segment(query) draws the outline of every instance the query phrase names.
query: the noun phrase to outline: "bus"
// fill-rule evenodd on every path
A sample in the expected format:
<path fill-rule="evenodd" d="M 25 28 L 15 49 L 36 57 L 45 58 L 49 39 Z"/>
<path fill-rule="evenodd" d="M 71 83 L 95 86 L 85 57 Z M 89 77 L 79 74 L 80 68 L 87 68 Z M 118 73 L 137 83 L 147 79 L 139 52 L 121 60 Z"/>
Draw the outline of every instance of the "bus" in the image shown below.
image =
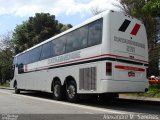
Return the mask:
<path fill-rule="evenodd" d="M 42 91 L 52 93 L 54 100 L 60 100 L 65 97 L 69 102 L 74 102 L 78 99 L 80 95 L 97 95 L 104 96 L 111 95 L 116 96 L 120 93 L 126 93 L 143 92 L 147 91 L 149 86 L 148 81 L 146 76 L 146 72 L 148 64 L 148 49 L 146 33 L 144 23 L 126 14 L 118 12 L 111 10 L 109 10 L 92 17 L 83 23 L 63 32 L 36 45 L 18 54 L 14 57 L 13 66 L 13 76 L 11 82 L 11 87 L 15 88 L 15 93 L 20 93 L 21 90 L 29 90 Z"/>

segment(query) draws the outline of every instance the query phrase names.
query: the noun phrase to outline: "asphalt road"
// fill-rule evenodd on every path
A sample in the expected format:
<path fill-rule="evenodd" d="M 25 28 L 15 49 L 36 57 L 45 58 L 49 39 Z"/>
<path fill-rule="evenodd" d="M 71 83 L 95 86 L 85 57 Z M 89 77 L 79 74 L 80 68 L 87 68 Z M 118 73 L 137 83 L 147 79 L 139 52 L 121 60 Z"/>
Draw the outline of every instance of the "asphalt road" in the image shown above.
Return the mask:
<path fill-rule="evenodd" d="M 76 103 L 70 103 L 63 101 L 56 101 L 51 99 L 51 95 L 46 93 L 28 92 L 23 92 L 20 94 L 14 94 L 13 90 L 0 89 L 0 115 L 1 113 L 0 119 L 5 120 L 7 120 L 4 118 L 15 118 L 15 120 L 24 118 L 22 119 L 28 120 L 32 118 L 41 120 L 56 119 L 62 120 L 67 119 L 74 119 L 78 120 L 83 119 L 83 120 L 88 119 L 88 120 L 92 119 L 92 120 L 96 119 L 101 120 L 105 119 L 109 119 L 108 116 L 104 116 L 109 114 L 112 115 L 111 118 L 114 114 L 117 115 L 127 115 L 126 118 L 129 115 L 142 115 L 140 114 L 150 115 L 149 118 L 151 117 L 156 119 L 160 119 L 160 116 L 156 116 L 160 114 L 160 102 L 150 101 L 135 100 L 121 99 L 117 99 L 113 101 L 107 102 L 103 102 L 99 100 L 90 99 L 88 100 L 82 100 L 79 102 L 75 104 Z M 120 116 L 123 117 L 125 116 Z"/>

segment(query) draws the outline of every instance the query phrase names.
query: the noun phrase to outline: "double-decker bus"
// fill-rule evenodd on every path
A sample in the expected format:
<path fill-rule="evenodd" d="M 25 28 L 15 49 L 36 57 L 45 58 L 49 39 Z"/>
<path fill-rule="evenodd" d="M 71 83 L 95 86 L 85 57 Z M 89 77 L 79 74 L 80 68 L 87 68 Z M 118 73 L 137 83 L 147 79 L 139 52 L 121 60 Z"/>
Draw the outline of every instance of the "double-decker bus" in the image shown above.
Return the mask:
<path fill-rule="evenodd" d="M 18 54 L 14 57 L 13 68 L 14 68 L 13 73 L 14 72 L 13 78 L 11 82 L 11 86 L 15 88 L 15 93 L 20 93 L 20 90 L 31 90 L 42 91 L 52 93 L 54 99 L 59 100 L 65 96 L 69 102 L 73 102 L 78 99 L 78 95 L 84 94 L 91 95 L 91 94 L 104 96 L 108 94 L 115 95 L 119 93 L 144 92 L 148 90 L 148 82 L 146 78 L 146 71 L 148 64 L 148 49 L 146 33 L 144 23 L 128 15 L 110 10 L 109 10 L 102 13 L 91 18 L 83 23 L 68 30 L 47 40 L 32 47 Z"/>

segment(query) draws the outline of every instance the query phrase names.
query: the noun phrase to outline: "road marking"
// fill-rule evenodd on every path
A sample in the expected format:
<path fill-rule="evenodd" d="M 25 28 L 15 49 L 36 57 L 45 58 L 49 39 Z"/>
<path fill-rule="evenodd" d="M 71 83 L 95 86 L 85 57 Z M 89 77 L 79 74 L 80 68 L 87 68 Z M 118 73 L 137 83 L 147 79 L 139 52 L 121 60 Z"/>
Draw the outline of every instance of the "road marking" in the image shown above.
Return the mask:
<path fill-rule="evenodd" d="M 0 90 L 1 93 L 8 94 L 16 97 L 23 98 L 21 97 L 25 98 L 37 100 L 48 102 L 53 103 L 64 105 L 69 106 L 76 107 L 84 109 L 95 110 L 93 111 L 105 112 L 101 114 L 105 114 L 105 113 L 109 114 L 107 113 L 112 114 L 134 114 L 132 113 L 136 114 L 138 113 L 133 112 L 129 112 L 117 110 L 115 110 L 103 108 L 94 107 L 85 105 L 80 105 L 78 104 L 65 102 L 61 101 L 49 100 L 44 98 L 40 98 L 29 96 L 24 95 L 20 94 L 21 95 L 11 93 L 11 92 L 2 91 Z M 92 113 L 90 111 L 90 114 L 94 114 Z M 89 114 L 89 113 L 85 113 L 88 114 Z M 101 113 L 96 113 L 99 114 Z"/>

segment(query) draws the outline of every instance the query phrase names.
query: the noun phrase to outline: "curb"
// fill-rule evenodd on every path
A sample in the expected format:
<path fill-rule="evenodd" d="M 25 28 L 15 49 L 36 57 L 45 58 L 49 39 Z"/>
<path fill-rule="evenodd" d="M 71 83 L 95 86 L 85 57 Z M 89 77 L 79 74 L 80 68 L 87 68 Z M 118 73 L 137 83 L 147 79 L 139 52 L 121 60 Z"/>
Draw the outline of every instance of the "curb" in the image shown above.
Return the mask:
<path fill-rule="evenodd" d="M 125 99 L 136 100 L 150 101 L 155 102 L 153 101 L 157 102 L 160 102 L 160 98 L 156 98 L 146 97 L 134 96 L 121 94 L 120 93 L 119 98 Z"/>

